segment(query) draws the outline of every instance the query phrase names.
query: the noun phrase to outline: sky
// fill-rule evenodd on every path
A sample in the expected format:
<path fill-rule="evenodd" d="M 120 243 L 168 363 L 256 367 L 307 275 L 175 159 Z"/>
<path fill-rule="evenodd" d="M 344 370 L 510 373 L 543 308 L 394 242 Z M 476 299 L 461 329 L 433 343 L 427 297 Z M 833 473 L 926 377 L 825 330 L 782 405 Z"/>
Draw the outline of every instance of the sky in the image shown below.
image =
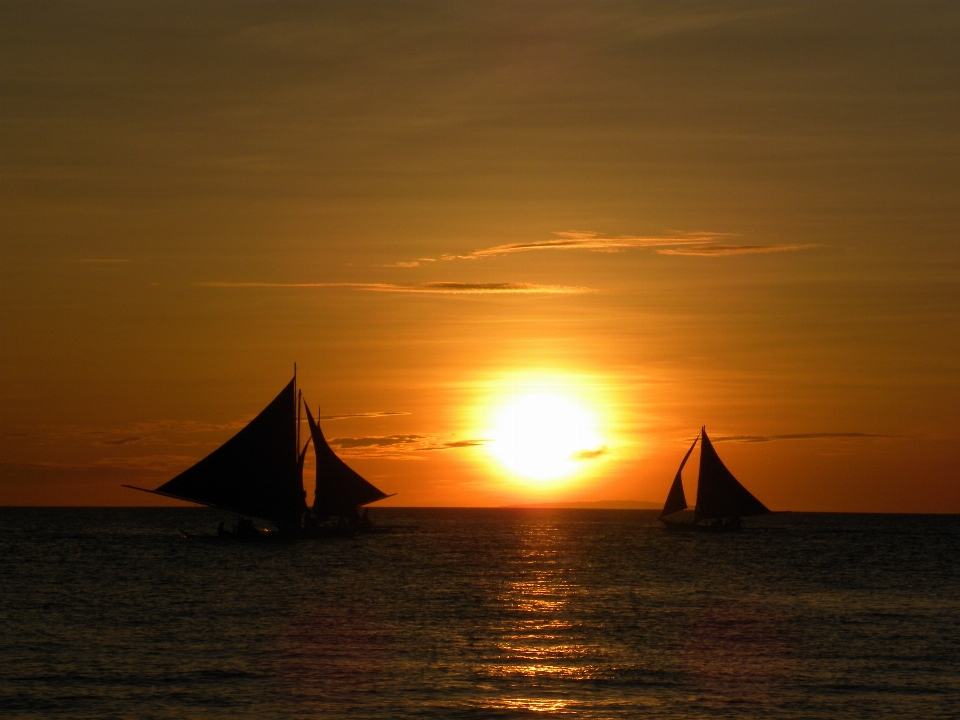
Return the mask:
<path fill-rule="evenodd" d="M 490 505 L 618 500 L 662 502 L 685 451 L 703 424 L 730 470 L 772 510 L 960 513 L 960 9 L 955 2 L 847 2 L 652 2 L 0 3 L 0 301 L 0 505 L 136 505 L 168 502 L 119 487 L 124 482 L 155 488 L 216 448 L 267 405 L 294 375 L 337 453 L 392 497 L 383 505 Z M 557 438 L 574 426 L 555 473 L 504 459 L 504 443 L 536 444 L 536 427 Z M 695 495 L 696 461 L 685 472 L 688 500 Z M 543 417 L 509 414 L 539 401 Z"/>

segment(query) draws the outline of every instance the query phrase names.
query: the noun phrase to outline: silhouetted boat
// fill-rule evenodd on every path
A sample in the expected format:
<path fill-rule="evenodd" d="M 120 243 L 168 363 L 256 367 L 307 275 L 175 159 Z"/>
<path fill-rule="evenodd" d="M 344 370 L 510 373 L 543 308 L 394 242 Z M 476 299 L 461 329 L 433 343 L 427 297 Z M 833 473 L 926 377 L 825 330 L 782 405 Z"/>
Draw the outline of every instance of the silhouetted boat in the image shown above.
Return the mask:
<path fill-rule="evenodd" d="M 125 485 L 129 488 L 218 508 L 269 521 L 286 537 L 349 535 L 371 530 L 367 517 L 359 515 L 359 508 L 388 496 L 375 487 L 346 465 L 330 448 L 307 407 L 307 415 L 311 434 L 303 448 L 299 449 L 300 397 L 293 379 L 261 413 L 225 444 L 187 470 L 154 490 Z M 316 496 L 312 510 L 307 508 L 302 476 L 305 455 L 312 439 L 317 457 Z M 221 524 L 220 537 L 253 538 L 253 526 L 245 523 L 232 531 L 225 531 Z"/>
<path fill-rule="evenodd" d="M 742 517 L 767 514 L 771 512 L 739 482 L 721 461 L 703 427 L 682 460 L 659 518 L 667 529 L 679 531 L 712 532 L 742 530 Z M 692 519 L 685 511 L 687 507 L 682 481 L 682 471 L 699 439 L 702 443 L 698 478 L 697 501 Z"/>

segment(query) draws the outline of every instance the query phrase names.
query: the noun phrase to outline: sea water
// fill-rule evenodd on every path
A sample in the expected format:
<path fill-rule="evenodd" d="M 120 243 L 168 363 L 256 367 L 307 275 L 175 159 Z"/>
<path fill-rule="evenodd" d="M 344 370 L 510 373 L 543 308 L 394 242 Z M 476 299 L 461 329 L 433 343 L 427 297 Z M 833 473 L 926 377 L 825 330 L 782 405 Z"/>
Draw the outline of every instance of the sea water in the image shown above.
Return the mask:
<path fill-rule="evenodd" d="M 373 509 L 373 522 L 397 527 L 392 533 L 289 544 L 251 544 L 183 539 L 179 532 L 212 534 L 228 514 L 206 509 L 0 509 L 0 716 L 15 718 L 437 718 L 557 717 L 608 718 L 960 718 L 960 516 L 786 514 L 751 520 L 741 534 L 674 535 L 660 528 L 655 513 L 640 511 L 466 509 Z"/>

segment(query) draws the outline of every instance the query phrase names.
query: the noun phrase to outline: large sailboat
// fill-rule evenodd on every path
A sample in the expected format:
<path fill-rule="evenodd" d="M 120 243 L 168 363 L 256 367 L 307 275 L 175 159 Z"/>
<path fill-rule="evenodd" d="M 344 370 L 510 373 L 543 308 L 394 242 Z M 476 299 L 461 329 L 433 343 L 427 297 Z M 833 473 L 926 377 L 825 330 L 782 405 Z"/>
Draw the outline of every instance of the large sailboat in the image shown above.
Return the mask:
<path fill-rule="evenodd" d="M 301 395 L 296 388 L 296 373 L 291 381 L 262 412 L 232 438 L 205 458 L 154 490 L 125 485 L 129 488 L 226 510 L 272 523 L 283 535 L 297 537 L 316 535 L 317 520 L 336 519 L 341 525 L 360 530 L 359 508 L 388 496 L 368 482 L 344 463 L 328 445 L 318 424 L 306 409 L 311 435 L 301 450 L 299 436 Z M 307 508 L 302 476 L 305 456 L 312 439 L 316 454 L 316 497 L 312 510 Z"/>
<path fill-rule="evenodd" d="M 739 482 L 721 461 L 703 427 L 684 457 L 674 479 L 659 519 L 668 530 L 687 531 L 729 531 L 742 529 L 741 518 L 766 514 L 771 512 Z M 698 441 L 701 441 L 700 465 L 698 479 L 697 499 L 692 518 L 688 512 L 682 481 L 682 471 Z"/>

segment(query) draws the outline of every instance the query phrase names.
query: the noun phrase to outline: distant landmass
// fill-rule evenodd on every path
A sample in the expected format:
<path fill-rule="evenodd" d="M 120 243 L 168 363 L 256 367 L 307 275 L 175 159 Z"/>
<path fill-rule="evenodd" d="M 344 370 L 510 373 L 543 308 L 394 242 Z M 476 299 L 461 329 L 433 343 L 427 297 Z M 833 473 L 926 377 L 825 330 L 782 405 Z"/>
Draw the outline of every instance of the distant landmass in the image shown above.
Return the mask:
<path fill-rule="evenodd" d="M 663 503 L 645 501 L 623 500 L 605 500 L 590 502 L 565 502 L 510 505 L 505 507 L 518 508 L 543 508 L 566 509 L 632 509 L 659 510 L 663 508 Z"/>

